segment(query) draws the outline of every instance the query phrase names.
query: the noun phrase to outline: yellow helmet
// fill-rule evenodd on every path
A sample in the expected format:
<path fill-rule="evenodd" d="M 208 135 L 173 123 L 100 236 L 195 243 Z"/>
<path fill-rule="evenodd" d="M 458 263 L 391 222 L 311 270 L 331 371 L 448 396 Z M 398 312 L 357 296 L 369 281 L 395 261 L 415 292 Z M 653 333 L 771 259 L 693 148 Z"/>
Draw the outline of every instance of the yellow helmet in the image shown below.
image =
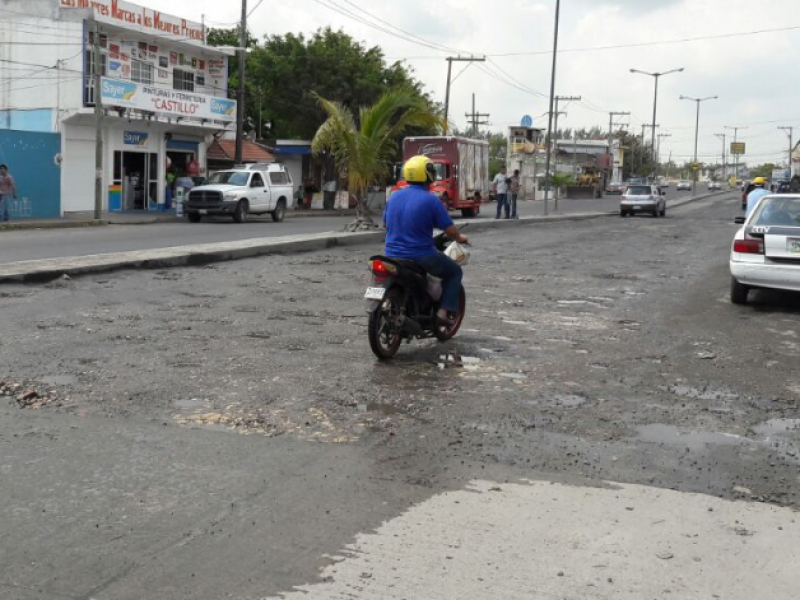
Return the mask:
<path fill-rule="evenodd" d="M 753 180 L 753 184 L 756 186 L 763 186 L 765 185 L 767 181 L 764 177 L 757 177 Z"/>
<path fill-rule="evenodd" d="M 406 161 L 403 167 L 403 176 L 406 182 L 414 184 L 427 184 L 432 183 L 435 179 L 435 170 L 432 163 L 428 157 L 423 155 L 417 155 Z"/>

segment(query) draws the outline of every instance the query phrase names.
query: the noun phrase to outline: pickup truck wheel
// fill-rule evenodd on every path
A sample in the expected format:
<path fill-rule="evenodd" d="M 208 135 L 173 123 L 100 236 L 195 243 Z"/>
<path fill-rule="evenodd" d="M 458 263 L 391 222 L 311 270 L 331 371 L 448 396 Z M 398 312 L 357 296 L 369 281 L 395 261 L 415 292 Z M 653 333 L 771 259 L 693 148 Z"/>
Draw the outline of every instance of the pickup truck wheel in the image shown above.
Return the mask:
<path fill-rule="evenodd" d="M 273 210 L 271 214 L 273 222 L 282 222 L 284 218 L 286 209 L 285 200 L 279 200 L 277 205 L 274 211 Z"/>
<path fill-rule="evenodd" d="M 244 223 L 247 218 L 248 205 L 246 200 L 241 200 L 237 205 L 235 210 L 233 214 L 233 218 L 234 222 L 239 223 Z"/>
<path fill-rule="evenodd" d="M 475 208 L 463 208 L 462 210 L 461 208 L 462 217 L 467 218 L 473 218 L 477 215 L 476 214 Z"/>
<path fill-rule="evenodd" d="M 187 212 L 186 214 L 187 220 L 191 223 L 197 223 L 201 221 L 202 217 L 199 213 L 195 212 Z"/>

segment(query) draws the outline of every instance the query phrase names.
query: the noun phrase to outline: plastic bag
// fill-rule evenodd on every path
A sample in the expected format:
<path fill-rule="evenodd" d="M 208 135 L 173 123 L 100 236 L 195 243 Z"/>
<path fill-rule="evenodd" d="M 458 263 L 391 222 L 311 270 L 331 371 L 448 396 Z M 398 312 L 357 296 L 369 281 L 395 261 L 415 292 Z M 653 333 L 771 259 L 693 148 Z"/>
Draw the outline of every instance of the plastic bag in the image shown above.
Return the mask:
<path fill-rule="evenodd" d="M 444 254 L 453 260 L 462 267 L 467 265 L 469 261 L 469 250 L 464 246 L 456 242 L 452 242 L 445 250 Z"/>

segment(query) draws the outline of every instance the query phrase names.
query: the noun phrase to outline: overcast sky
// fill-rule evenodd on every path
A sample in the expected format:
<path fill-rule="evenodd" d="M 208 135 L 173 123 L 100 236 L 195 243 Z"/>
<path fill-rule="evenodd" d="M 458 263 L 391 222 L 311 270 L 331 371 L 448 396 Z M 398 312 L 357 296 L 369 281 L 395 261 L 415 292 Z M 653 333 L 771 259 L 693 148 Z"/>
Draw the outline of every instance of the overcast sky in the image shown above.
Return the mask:
<path fill-rule="evenodd" d="M 785 158 L 789 140 L 777 125 L 797 126 L 794 139 L 800 138 L 800 2 L 796 0 L 562 0 L 560 48 L 564 50 L 663 41 L 797 26 L 795 30 L 655 46 L 559 53 L 556 93 L 582 96 L 585 102 L 568 104 L 562 124 L 575 127 L 598 125 L 608 128 L 608 111 L 631 111 L 630 128 L 641 133 L 641 124 L 652 120 L 653 78 L 628 73 L 631 67 L 647 71 L 664 71 L 683 66 L 686 72 L 661 78 L 659 95 L 658 132 L 673 135 L 661 141 L 664 160 L 670 151 L 677 160 L 689 159 L 693 151 L 695 103 L 679 100 L 680 94 L 698 97 L 718 95 L 720 99 L 702 103 L 699 154 L 704 162 L 719 159 L 722 142 L 713 134 L 726 132 L 723 126 L 750 126 L 739 133 L 739 140 L 747 142 L 748 159 L 752 164 Z M 478 111 L 490 113 L 491 128 L 502 131 L 529 113 L 538 127 L 546 125 L 547 97 L 549 86 L 555 0 L 281 0 L 264 0 L 251 17 L 250 30 L 258 36 L 290 32 L 312 32 L 324 25 L 340 28 L 366 44 L 382 46 L 388 58 L 406 60 L 435 99 L 444 100 L 447 51 L 433 49 L 395 37 L 324 6 L 334 3 L 368 21 L 370 14 L 429 41 L 465 53 L 493 55 L 485 65 L 472 65 L 453 82 L 450 115 L 459 127 L 466 127 L 465 112 L 471 109 L 471 93 L 476 93 Z M 143 4 L 199 21 L 201 12 L 211 24 L 234 22 L 238 17 L 237 3 L 214 0 L 138 0 Z M 512 85 L 497 80 L 509 78 L 502 70 L 519 82 Z M 463 66 L 454 64 L 454 78 Z M 251 9 L 259 0 L 248 0 Z"/>

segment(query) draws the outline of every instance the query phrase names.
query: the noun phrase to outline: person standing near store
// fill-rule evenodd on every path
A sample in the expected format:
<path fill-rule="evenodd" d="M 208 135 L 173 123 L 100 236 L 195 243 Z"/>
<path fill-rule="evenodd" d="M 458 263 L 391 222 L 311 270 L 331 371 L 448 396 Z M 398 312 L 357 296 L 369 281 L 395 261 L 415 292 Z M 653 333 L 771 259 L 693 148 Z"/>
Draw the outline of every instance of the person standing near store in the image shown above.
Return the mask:
<path fill-rule="evenodd" d="M 495 177 L 492 183 L 492 187 L 495 194 L 497 204 L 496 219 L 500 219 L 503 208 L 505 209 L 505 217 L 506 219 L 510 218 L 510 212 L 508 202 L 508 195 L 509 179 L 507 175 L 507 170 L 505 166 L 503 166 Z"/>
<path fill-rule="evenodd" d="M 13 177 L 9 174 L 7 165 L 3 164 L 0 164 L 0 213 L 2 213 L 2 221 L 10 221 L 9 203 L 12 198 L 17 199 L 17 191 Z"/>
<path fill-rule="evenodd" d="M 518 219 L 517 210 L 517 201 L 521 185 L 520 170 L 515 170 L 513 175 L 509 180 L 509 186 L 511 219 Z"/>

